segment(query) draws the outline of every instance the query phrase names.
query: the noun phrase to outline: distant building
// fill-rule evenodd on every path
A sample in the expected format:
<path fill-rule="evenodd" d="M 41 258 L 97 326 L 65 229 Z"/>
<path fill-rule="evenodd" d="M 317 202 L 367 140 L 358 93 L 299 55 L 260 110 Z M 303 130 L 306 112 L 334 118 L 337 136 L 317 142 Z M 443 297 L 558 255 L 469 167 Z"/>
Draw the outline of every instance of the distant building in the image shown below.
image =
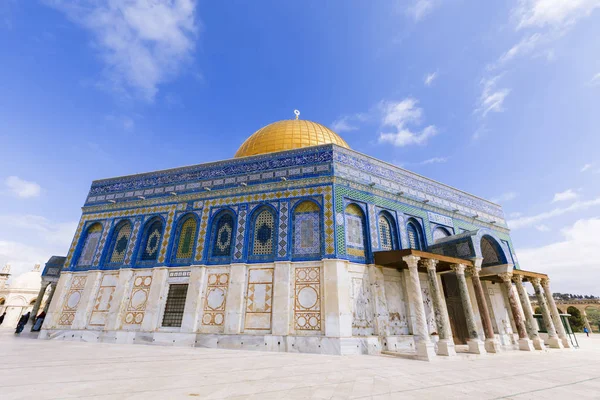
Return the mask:
<path fill-rule="evenodd" d="M 340 136 L 320 124 L 298 119 L 275 122 L 257 131 L 242 144 L 233 159 L 93 182 L 40 337 L 118 343 L 145 343 L 339 354 L 409 352 L 422 359 L 455 354 L 455 344 L 473 353 L 495 352 L 504 349 L 540 350 L 545 345 L 537 331 L 523 282 L 532 282 L 543 302 L 548 326 L 558 318 L 546 275 L 520 270 L 501 206 L 350 149 Z M 555 348 L 568 344 L 563 327 L 559 322 L 545 343 Z"/>
<path fill-rule="evenodd" d="M 36 264 L 32 271 L 24 273 L 13 278 L 12 283 L 8 286 L 7 281 L 10 275 L 10 266 L 6 265 L 0 274 L 0 314 L 6 312 L 5 318 L 0 328 L 15 328 L 21 316 L 32 310 L 40 293 L 41 283 L 41 274 L 40 265 Z"/>

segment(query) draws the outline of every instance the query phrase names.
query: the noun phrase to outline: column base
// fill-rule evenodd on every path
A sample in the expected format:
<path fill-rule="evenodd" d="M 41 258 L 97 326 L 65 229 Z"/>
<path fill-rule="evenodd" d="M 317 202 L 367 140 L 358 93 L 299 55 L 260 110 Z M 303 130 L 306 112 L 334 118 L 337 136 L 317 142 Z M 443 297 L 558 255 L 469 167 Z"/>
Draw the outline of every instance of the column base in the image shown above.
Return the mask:
<path fill-rule="evenodd" d="M 532 339 L 533 344 L 535 349 L 538 350 L 545 350 L 545 347 L 544 342 L 541 338 L 537 337 L 537 338 Z"/>
<path fill-rule="evenodd" d="M 518 342 L 519 346 L 519 350 L 524 351 L 534 351 L 534 346 L 532 340 L 528 339 L 519 339 Z"/>
<path fill-rule="evenodd" d="M 451 339 L 440 339 L 437 344 L 438 345 L 437 354 L 439 356 L 456 356 L 455 346 L 453 340 Z"/>
<path fill-rule="evenodd" d="M 436 357 L 434 346 L 434 344 L 430 342 L 420 342 L 416 344 L 416 357 L 418 360 L 431 361 Z"/>
<path fill-rule="evenodd" d="M 477 339 L 469 339 L 468 341 L 467 339 L 468 348 L 468 352 L 474 354 L 487 354 L 484 344 L 481 340 Z"/>
<path fill-rule="evenodd" d="M 485 340 L 485 350 L 489 353 L 498 353 L 502 350 L 500 350 L 500 345 L 496 339 L 495 339 L 490 338 Z"/>
<path fill-rule="evenodd" d="M 563 345 L 561 341 L 558 337 L 549 337 L 546 341 L 550 348 L 562 349 L 563 347 Z"/>
<path fill-rule="evenodd" d="M 568 338 L 566 337 L 562 338 L 561 340 L 564 348 L 572 348 L 572 346 Z"/>

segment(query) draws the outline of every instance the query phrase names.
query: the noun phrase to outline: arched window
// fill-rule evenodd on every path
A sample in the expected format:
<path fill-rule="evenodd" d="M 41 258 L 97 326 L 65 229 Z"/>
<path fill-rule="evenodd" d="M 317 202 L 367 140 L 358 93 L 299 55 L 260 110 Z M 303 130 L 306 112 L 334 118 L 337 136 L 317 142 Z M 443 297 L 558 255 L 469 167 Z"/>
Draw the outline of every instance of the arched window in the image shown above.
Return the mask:
<path fill-rule="evenodd" d="M 482 266 L 489 266 L 503 264 L 507 263 L 506 259 L 498 243 L 492 237 L 488 236 L 483 236 L 480 243 L 482 256 L 483 257 Z"/>
<path fill-rule="evenodd" d="M 395 230 L 395 225 L 392 217 L 386 213 L 388 212 L 381 212 L 378 219 L 379 236 L 380 248 L 383 250 L 393 250 L 397 248 L 397 244 Z"/>
<path fill-rule="evenodd" d="M 365 257 L 365 251 L 366 247 L 365 240 L 365 233 L 364 229 L 365 223 L 364 214 L 361 208 L 355 204 L 350 204 L 345 208 L 346 232 L 346 250 L 348 255 L 356 257 Z"/>
<path fill-rule="evenodd" d="M 230 258 L 232 253 L 233 245 L 234 219 L 232 214 L 227 211 L 223 211 L 215 217 L 213 221 L 211 240 L 212 245 L 209 251 L 210 251 L 211 257 L 225 257 Z"/>
<path fill-rule="evenodd" d="M 77 265 L 82 267 L 87 266 L 91 266 L 93 261 L 94 256 L 96 252 L 101 235 L 102 231 L 102 225 L 99 223 L 94 223 L 87 229 L 83 246 L 78 259 Z"/>
<path fill-rule="evenodd" d="M 115 227 L 112 239 L 111 250 L 108 254 L 110 255 L 108 262 L 114 264 L 123 264 L 132 230 L 131 223 L 128 221 L 122 221 Z"/>
<path fill-rule="evenodd" d="M 179 225 L 177 231 L 177 236 L 176 246 L 173 259 L 176 261 L 183 261 L 191 259 L 193 255 L 195 239 L 196 239 L 197 223 L 196 218 L 192 215 L 187 215 L 180 219 Z"/>
<path fill-rule="evenodd" d="M 145 232 L 145 236 L 144 236 L 140 250 L 141 255 L 140 258 L 141 261 L 153 261 L 157 259 L 160 247 L 163 230 L 163 222 L 159 219 L 155 219 L 149 223 L 149 225 Z"/>
<path fill-rule="evenodd" d="M 450 232 L 445 228 L 441 227 L 437 227 L 433 232 L 433 239 L 434 243 L 437 243 L 437 241 L 446 237 L 451 236 Z"/>
<path fill-rule="evenodd" d="M 422 250 L 423 248 L 422 234 L 421 231 L 420 224 L 414 220 L 410 220 L 407 224 L 407 231 L 409 246 L 412 249 L 418 250 Z"/>
<path fill-rule="evenodd" d="M 252 251 L 251 255 L 258 256 L 266 256 L 274 254 L 275 246 L 274 247 L 275 239 L 275 218 L 273 213 L 268 207 L 263 207 L 255 213 L 253 228 L 253 234 Z"/>
<path fill-rule="evenodd" d="M 320 209 L 318 205 L 311 201 L 304 201 L 295 207 L 293 215 L 293 254 L 296 256 L 308 257 L 313 256 L 319 256 L 321 253 L 321 234 Z"/>

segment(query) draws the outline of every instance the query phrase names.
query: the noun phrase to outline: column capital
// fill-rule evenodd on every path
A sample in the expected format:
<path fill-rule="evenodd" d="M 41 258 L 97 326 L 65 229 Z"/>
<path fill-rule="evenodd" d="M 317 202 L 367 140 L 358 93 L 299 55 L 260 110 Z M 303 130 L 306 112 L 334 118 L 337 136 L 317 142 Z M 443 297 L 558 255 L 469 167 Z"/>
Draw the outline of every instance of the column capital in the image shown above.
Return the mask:
<path fill-rule="evenodd" d="M 464 275 L 465 270 L 466 266 L 463 264 L 452 264 L 450 267 L 455 273 L 460 275 Z"/>
<path fill-rule="evenodd" d="M 512 280 L 516 283 L 522 284 L 523 282 L 523 276 L 518 274 L 514 274 L 512 277 Z"/>
<path fill-rule="evenodd" d="M 541 280 L 541 284 L 544 288 L 548 288 L 549 290 L 550 282 L 550 278 L 542 278 Z"/>
<path fill-rule="evenodd" d="M 468 272 L 472 275 L 478 277 L 481 270 L 481 267 L 476 265 L 474 265 L 466 268 L 467 272 Z"/>
<path fill-rule="evenodd" d="M 423 262 L 427 269 L 430 270 L 436 271 L 436 267 L 439 261 L 434 259 L 423 259 Z"/>
<path fill-rule="evenodd" d="M 418 262 L 420 259 L 421 258 L 413 255 L 409 255 L 402 258 L 406 263 L 408 265 L 409 269 L 416 269 L 418 266 Z"/>
<path fill-rule="evenodd" d="M 497 275 L 502 279 L 502 281 L 510 283 L 512 278 L 513 274 L 512 272 L 504 272 Z"/>
<path fill-rule="evenodd" d="M 535 278 L 531 278 L 530 281 L 534 286 L 538 286 L 542 283 L 541 282 L 540 278 L 534 277 Z"/>

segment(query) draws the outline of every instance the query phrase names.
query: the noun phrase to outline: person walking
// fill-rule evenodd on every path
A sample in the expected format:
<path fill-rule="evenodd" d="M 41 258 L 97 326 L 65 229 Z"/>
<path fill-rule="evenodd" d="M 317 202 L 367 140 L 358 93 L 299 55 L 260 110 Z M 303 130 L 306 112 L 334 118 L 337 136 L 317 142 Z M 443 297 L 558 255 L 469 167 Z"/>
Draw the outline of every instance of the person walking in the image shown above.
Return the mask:
<path fill-rule="evenodd" d="M 31 330 L 32 332 L 36 332 L 40 331 L 42 325 L 44 321 L 46 314 L 43 310 L 37 317 L 34 325 Z"/>
<path fill-rule="evenodd" d="M 30 312 L 28 312 L 20 318 L 15 331 L 16 334 L 20 334 L 22 332 L 30 317 Z"/>
<path fill-rule="evenodd" d="M 585 332 L 588 338 L 589 336 L 589 331 L 587 327 L 584 327 L 584 334 Z"/>

